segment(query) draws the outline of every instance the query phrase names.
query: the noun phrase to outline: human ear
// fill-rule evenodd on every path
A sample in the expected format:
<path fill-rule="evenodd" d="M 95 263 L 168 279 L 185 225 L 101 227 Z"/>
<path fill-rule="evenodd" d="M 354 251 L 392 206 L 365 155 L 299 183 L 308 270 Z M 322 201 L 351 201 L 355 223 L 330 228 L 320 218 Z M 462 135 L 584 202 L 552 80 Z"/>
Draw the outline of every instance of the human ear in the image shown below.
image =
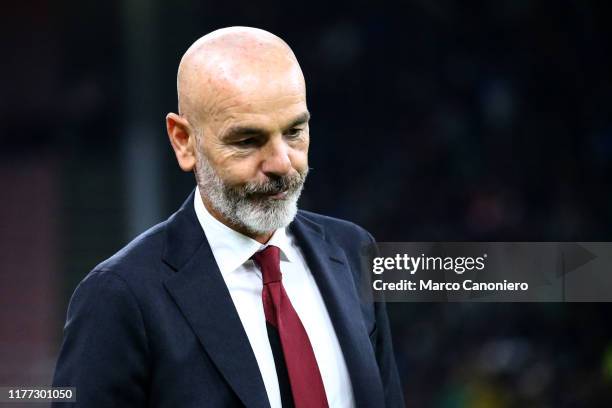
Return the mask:
<path fill-rule="evenodd" d="M 168 113 L 166 117 L 166 126 L 169 139 L 176 156 L 179 166 L 183 171 L 188 172 L 192 171 L 196 162 L 196 158 L 194 148 L 196 141 L 191 127 L 187 119 L 175 113 Z"/>

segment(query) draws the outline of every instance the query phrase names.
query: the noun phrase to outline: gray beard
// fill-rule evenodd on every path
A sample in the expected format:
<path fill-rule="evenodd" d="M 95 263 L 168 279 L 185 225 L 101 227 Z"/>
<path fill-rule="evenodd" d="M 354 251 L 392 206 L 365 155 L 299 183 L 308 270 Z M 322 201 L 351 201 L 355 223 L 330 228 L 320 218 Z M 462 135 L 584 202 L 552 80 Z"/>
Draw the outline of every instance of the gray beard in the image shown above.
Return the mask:
<path fill-rule="evenodd" d="M 265 183 L 249 183 L 239 186 L 232 186 L 227 184 L 219 177 L 202 151 L 198 151 L 195 173 L 198 186 L 200 191 L 209 201 L 213 208 L 221 214 L 232 224 L 243 228 L 247 231 L 254 234 L 264 234 L 289 225 L 293 220 L 297 212 L 297 202 L 301 194 L 308 170 L 296 176 L 288 176 L 271 179 Z M 287 196 L 283 199 L 271 199 L 260 194 L 273 194 L 287 190 Z"/>

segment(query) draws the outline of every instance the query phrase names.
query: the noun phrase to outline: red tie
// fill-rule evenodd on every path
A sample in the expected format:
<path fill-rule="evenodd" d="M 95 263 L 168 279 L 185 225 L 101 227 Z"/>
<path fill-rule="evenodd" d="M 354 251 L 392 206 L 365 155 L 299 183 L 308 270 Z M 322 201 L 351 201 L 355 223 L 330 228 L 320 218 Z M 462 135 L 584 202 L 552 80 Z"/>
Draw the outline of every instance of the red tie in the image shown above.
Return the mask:
<path fill-rule="evenodd" d="M 286 365 L 293 398 L 296 408 L 317 408 L 328 407 L 327 400 L 321 376 L 309 338 L 283 287 L 281 279 L 279 248 L 274 246 L 268 246 L 263 250 L 254 254 L 252 258 L 262 271 L 263 286 L 262 297 L 266 321 L 278 330 Z"/>

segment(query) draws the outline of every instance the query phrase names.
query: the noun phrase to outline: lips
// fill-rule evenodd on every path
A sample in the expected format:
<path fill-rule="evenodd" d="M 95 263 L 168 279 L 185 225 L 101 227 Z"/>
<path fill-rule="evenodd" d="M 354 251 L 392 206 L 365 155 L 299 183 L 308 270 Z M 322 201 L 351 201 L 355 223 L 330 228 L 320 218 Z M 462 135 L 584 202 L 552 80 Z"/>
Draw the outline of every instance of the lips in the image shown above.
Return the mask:
<path fill-rule="evenodd" d="M 257 199 L 262 199 L 283 200 L 287 197 L 288 193 L 289 190 L 285 190 L 280 192 L 266 193 L 259 193 L 253 194 L 251 195 Z"/>
<path fill-rule="evenodd" d="M 278 200 L 285 199 L 288 193 L 288 191 L 286 190 L 275 194 L 269 195 L 269 198 Z"/>

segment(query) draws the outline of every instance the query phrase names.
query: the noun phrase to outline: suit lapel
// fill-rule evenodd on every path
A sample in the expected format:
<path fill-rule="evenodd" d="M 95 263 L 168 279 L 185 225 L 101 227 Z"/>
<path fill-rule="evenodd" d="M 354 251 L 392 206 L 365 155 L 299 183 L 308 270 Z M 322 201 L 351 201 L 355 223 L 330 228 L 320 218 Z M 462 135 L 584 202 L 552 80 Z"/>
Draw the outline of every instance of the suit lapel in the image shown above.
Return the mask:
<path fill-rule="evenodd" d="M 197 220 L 193 204 L 193 192 L 177 213 L 168 221 L 166 247 L 163 257 L 165 262 L 177 271 L 164 284 L 166 288 L 184 315 L 211 359 L 245 406 L 254 407 L 269 407 L 266 390 L 253 352 L 237 312 L 201 227 Z"/>
<path fill-rule="evenodd" d="M 384 398 L 383 390 L 378 368 L 366 328 L 361 317 L 361 310 L 359 298 L 351 272 L 347 262 L 345 253 L 340 247 L 325 240 L 323 228 L 299 214 L 290 227 L 296 237 L 311 271 L 322 295 L 342 349 L 351 381 L 357 407 L 377 407 Z"/>

